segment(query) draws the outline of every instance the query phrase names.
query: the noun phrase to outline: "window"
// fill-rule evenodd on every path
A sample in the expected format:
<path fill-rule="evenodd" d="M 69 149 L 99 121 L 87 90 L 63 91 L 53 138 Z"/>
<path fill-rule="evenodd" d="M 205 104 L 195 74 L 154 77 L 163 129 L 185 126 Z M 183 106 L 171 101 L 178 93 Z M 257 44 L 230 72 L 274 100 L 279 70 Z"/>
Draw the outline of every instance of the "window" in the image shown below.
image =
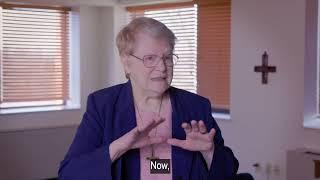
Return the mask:
<path fill-rule="evenodd" d="M 176 35 L 178 40 L 175 49 L 175 53 L 179 56 L 179 60 L 174 69 L 174 75 L 172 85 L 182 89 L 197 93 L 209 98 L 213 105 L 214 112 L 229 113 L 230 103 L 230 44 L 231 0 L 214 1 L 200 0 L 192 2 L 156 5 L 129 7 L 127 9 L 131 14 L 132 18 L 143 16 L 151 17 L 160 21 L 167 25 Z"/>
<path fill-rule="evenodd" d="M 306 24 L 305 53 L 304 79 L 304 121 L 303 123 L 304 127 L 320 129 L 320 104 L 320 69 L 320 49 L 319 51 L 320 45 L 320 33 L 319 28 L 320 23 L 318 1 L 307 1 L 306 6 L 307 11 L 306 12 Z"/>
<path fill-rule="evenodd" d="M 1 22 L 0 34 L 0 109 L 4 109 L 56 105 L 66 105 L 69 99 L 69 42 L 70 27 L 69 27 L 70 9 L 66 8 L 37 6 L 17 4 L 10 4 L 0 3 L 0 24 Z"/>

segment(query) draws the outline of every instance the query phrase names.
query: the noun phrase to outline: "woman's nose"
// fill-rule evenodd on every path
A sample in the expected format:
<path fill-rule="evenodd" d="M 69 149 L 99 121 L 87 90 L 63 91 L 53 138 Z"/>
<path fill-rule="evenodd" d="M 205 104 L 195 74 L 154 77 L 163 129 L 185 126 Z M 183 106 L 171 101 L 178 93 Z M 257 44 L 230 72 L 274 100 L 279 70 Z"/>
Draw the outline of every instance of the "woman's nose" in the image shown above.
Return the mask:
<path fill-rule="evenodd" d="M 158 64 L 156 65 L 156 69 L 160 71 L 166 71 L 166 69 L 167 67 L 163 58 L 160 58 Z"/>

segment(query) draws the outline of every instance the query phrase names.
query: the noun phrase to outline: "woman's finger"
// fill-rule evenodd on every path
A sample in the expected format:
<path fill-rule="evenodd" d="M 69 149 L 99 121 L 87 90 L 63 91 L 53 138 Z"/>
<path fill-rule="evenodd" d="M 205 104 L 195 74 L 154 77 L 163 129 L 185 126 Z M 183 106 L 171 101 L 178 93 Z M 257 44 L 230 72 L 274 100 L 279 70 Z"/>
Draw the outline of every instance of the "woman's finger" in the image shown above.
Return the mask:
<path fill-rule="evenodd" d="M 182 125 L 181 125 L 185 132 L 187 134 L 191 132 L 191 125 L 190 127 L 189 123 L 182 123 Z"/>
<path fill-rule="evenodd" d="M 205 125 L 203 121 L 201 119 L 198 124 L 199 124 L 199 131 L 203 134 L 207 133 L 207 130 Z"/>
<path fill-rule="evenodd" d="M 209 133 L 210 140 L 211 139 L 213 139 L 215 135 L 216 131 L 214 128 L 212 128 Z"/>
<path fill-rule="evenodd" d="M 137 139 L 141 133 L 138 126 L 137 126 L 129 132 L 125 134 L 125 135 L 120 138 L 123 139 L 123 143 L 121 144 L 125 144 L 124 145 L 129 147 L 132 148 L 131 145 L 133 145 L 137 140 Z"/>
<path fill-rule="evenodd" d="M 149 121 L 147 121 L 146 124 L 142 124 L 141 126 L 137 126 L 137 132 L 140 133 L 144 132 L 144 131 L 155 123 L 155 121 L 153 120 Z"/>
<path fill-rule="evenodd" d="M 153 119 L 151 123 L 149 123 L 144 127 L 142 128 L 140 132 L 143 133 L 147 133 L 149 132 L 160 124 L 166 120 L 163 118 L 156 118 L 154 119 Z"/>
<path fill-rule="evenodd" d="M 149 138 L 148 145 L 157 144 L 162 143 L 166 141 L 166 138 L 164 137 L 158 136 L 160 137 L 153 137 Z"/>
<path fill-rule="evenodd" d="M 198 122 L 194 120 L 192 120 L 191 123 L 192 131 L 195 132 L 199 132 Z"/>
<path fill-rule="evenodd" d="M 169 139 L 167 141 L 168 144 L 179 147 L 185 149 L 185 142 L 184 144 L 185 140 L 181 140 L 173 138 Z"/>

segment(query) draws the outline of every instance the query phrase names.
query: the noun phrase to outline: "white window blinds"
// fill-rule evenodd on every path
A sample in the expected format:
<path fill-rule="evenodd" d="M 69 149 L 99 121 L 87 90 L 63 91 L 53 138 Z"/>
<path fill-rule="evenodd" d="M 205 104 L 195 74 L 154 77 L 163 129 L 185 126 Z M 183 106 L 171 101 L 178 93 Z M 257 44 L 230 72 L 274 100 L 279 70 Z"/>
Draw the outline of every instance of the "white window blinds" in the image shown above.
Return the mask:
<path fill-rule="evenodd" d="M 49 7 L 8 4 L 0 4 L 0 21 L 1 25 L 0 32 L 0 44 L 1 48 L 0 57 L 0 81 L 0 108 L 7 108 L 12 107 L 64 104 L 69 96 L 69 37 L 69 14 L 70 10 L 66 8 Z"/>

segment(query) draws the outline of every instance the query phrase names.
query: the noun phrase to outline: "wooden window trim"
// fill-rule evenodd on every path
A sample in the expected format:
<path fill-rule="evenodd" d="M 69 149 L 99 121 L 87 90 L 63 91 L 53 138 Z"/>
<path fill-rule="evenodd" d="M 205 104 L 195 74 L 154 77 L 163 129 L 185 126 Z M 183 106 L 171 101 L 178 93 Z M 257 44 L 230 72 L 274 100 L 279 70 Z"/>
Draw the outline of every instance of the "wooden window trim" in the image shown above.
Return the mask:
<path fill-rule="evenodd" d="M 176 8 L 180 8 L 189 7 L 194 5 L 194 3 L 192 0 L 191 2 L 173 3 L 166 3 L 150 5 L 136 6 L 125 7 L 128 12 L 136 12 L 134 13 L 142 12 L 146 10 L 151 10 L 149 11 L 158 10 L 162 10 Z"/>
<path fill-rule="evenodd" d="M 28 4 L 14 3 L 10 3 L 0 2 L 0 6 L 6 9 L 17 8 L 29 8 L 40 9 L 44 9 L 59 10 L 67 12 L 71 11 L 71 8 L 69 7 L 54 6 L 44 5 L 36 5 Z"/>

